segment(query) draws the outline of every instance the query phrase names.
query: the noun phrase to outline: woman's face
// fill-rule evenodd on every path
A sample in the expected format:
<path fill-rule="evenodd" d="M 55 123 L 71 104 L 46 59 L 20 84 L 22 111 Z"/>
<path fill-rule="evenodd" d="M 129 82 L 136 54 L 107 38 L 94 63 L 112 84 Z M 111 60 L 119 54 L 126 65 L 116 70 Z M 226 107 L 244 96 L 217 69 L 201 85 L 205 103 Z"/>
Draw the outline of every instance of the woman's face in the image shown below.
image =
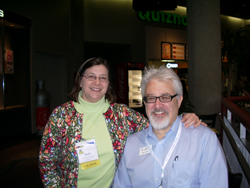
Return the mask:
<path fill-rule="evenodd" d="M 107 68 L 103 65 L 96 65 L 94 66 L 89 68 L 85 70 L 85 72 L 82 78 L 80 84 L 81 89 L 82 87 L 82 97 L 85 101 L 94 103 L 100 101 L 106 93 L 108 88 L 109 83 L 108 72 Z M 92 81 L 91 82 L 90 78 L 96 77 L 96 79 Z M 101 81 L 107 78 L 107 81 Z M 100 82 L 100 78 L 101 76 L 101 80 Z"/>

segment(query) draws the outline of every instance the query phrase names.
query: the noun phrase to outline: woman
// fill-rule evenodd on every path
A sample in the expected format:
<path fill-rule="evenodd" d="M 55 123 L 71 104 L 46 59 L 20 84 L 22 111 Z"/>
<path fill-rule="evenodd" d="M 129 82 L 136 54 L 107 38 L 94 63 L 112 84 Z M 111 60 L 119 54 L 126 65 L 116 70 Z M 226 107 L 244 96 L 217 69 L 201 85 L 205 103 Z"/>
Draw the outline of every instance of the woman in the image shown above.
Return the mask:
<path fill-rule="evenodd" d="M 144 116 L 122 104 L 115 103 L 115 96 L 111 87 L 109 79 L 109 68 L 106 60 L 99 58 L 91 58 L 82 64 L 77 73 L 74 87 L 71 93 L 73 100 L 62 105 L 54 109 L 48 121 L 44 131 L 39 154 L 39 164 L 42 181 L 45 187 L 110 187 L 117 167 L 121 158 L 123 152 L 127 137 L 135 132 L 145 129 L 149 125 L 148 121 Z M 186 114 L 183 119 L 188 127 L 194 123 L 198 126 L 200 122 L 195 114 Z"/>

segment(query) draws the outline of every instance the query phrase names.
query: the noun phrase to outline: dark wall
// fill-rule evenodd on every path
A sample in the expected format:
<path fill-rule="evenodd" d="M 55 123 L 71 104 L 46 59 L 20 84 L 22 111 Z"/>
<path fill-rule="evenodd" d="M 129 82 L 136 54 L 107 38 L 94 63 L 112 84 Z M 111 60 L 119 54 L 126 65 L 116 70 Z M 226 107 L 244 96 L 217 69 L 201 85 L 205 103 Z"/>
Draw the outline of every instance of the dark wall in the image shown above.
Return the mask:
<path fill-rule="evenodd" d="M 103 43 L 89 42 L 85 42 L 84 45 L 84 59 L 86 60 L 93 57 L 100 57 L 107 60 L 110 66 L 111 72 L 111 77 L 112 87 L 115 89 L 116 64 L 118 63 L 125 62 L 131 62 L 131 45 L 127 44 L 121 44 Z"/>
<path fill-rule="evenodd" d="M 14 74 L 5 74 L 5 102 L 6 106 L 23 105 L 30 105 L 30 49 L 29 29 L 25 28 L 26 29 L 16 29 L 8 27 L 5 27 L 5 36 L 7 37 L 5 41 L 5 46 L 9 46 L 7 50 L 12 50 L 14 55 Z"/>

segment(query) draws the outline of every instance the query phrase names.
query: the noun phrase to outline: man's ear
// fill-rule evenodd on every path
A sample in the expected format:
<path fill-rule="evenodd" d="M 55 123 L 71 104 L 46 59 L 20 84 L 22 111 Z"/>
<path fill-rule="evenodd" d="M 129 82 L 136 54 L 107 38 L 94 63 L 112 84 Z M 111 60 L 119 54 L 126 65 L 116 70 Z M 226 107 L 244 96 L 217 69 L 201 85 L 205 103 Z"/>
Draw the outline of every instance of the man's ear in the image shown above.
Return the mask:
<path fill-rule="evenodd" d="M 180 94 L 178 101 L 178 109 L 179 109 L 183 100 L 183 96 L 181 95 Z"/>

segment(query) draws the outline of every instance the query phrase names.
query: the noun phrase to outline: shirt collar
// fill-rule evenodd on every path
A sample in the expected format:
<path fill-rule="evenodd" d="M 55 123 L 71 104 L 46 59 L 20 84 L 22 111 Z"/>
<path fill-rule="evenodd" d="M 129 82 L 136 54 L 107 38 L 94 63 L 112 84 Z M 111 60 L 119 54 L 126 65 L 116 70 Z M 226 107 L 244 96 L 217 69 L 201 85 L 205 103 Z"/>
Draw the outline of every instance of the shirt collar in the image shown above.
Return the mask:
<path fill-rule="evenodd" d="M 176 135 L 178 131 L 180 122 L 181 120 L 178 115 L 177 117 L 171 128 L 171 129 L 175 134 Z"/>
<path fill-rule="evenodd" d="M 80 91 L 78 95 L 78 102 L 74 102 L 75 107 L 78 112 L 83 113 L 94 113 L 92 112 L 98 113 L 98 112 L 102 113 L 106 112 L 110 105 L 106 99 L 104 95 L 101 100 L 97 102 L 89 102 L 83 99 L 82 98 L 82 91 Z"/>

